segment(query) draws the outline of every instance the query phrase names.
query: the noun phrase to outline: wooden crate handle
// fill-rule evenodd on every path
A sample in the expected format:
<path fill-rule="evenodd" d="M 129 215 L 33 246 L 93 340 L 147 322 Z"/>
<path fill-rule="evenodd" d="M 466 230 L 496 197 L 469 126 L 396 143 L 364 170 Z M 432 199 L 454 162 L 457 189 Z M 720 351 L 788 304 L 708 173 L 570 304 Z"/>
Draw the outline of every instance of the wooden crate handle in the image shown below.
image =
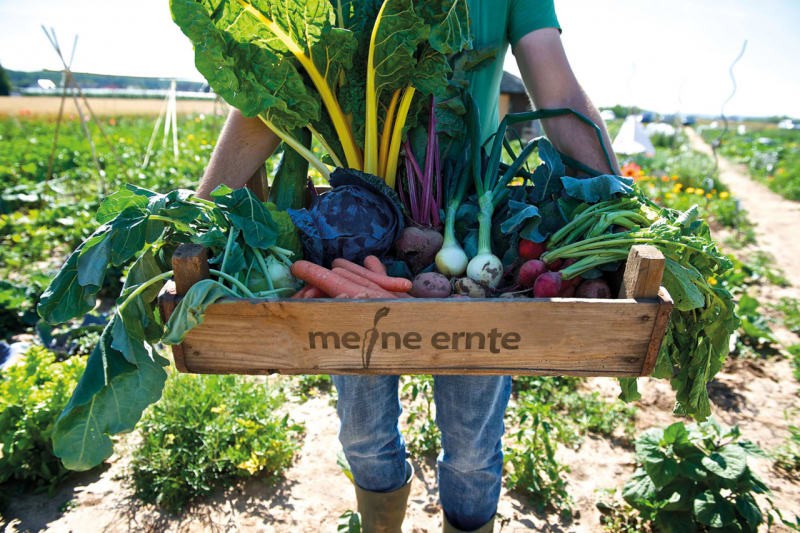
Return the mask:
<path fill-rule="evenodd" d="M 177 296 L 184 296 L 193 285 L 201 280 L 210 278 L 208 260 L 208 249 L 198 244 L 191 244 L 185 243 L 178 246 L 173 254 L 172 261 L 172 265 L 174 274 L 175 286 Z"/>
<path fill-rule="evenodd" d="M 652 299 L 658 297 L 665 266 L 665 258 L 659 249 L 650 245 L 635 245 L 630 249 L 618 298 L 627 299 L 647 298 Z"/>

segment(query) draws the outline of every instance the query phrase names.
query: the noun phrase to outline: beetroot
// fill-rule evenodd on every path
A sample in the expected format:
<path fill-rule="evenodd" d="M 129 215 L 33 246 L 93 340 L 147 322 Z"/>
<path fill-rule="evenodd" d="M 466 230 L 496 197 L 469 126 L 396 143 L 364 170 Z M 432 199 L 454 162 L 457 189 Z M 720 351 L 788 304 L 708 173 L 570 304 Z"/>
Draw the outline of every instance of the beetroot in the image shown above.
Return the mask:
<path fill-rule="evenodd" d="M 562 288 L 562 278 L 560 273 L 556 272 L 546 272 L 537 278 L 534 284 L 534 297 L 541 298 L 552 298 L 558 296 Z"/>
<path fill-rule="evenodd" d="M 519 242 L 518 251 L 521 258 L 530 260 L 539 258 L 545 252 L 545 247 L 543 243 L 538 243 L 525 239 L 520 238 Z"/>
<path fill-rule="evenodd" d="M 567 281 L 573 281 L 571 280 L 565 280 L 562 284 L 562 288 L 558 295 L 559 297 L 564 298 L 569 298 L 574 296 L 576 291 L 576 285 L 567 283 Z"/>
<path fill-rule="evenodd" d="M 537 259 L 533 259 L 525 262 L 520 269 L 518 276 L 520 285 L 528 288 L 533 287 L 535 282 L 538 277 L 548 271 L 545 263 Z"/>
<path fill-rule="evenodd" d="M 443 242 L 443 236 L 438 232 L 431 228 L 421 228 L 407 225 L 401 233 L 398 239 L 395 241 L 394 246 L 399 258 L 407 263 L 413 273 L 417 273 L 432 264 L 438 251 L 441 249 Z"/>
<path fill-rule="evenodd" d="M 556 260 L 548 264 L 547 267 L 550 271 L 557 271 L 561 270 L 563 263 L 562 259 L 556 259 Z"/>
<path fill-rule="evenodd" d="M 611 291 L 608 283 L 601 279 L 595 279 L 591 280 L 586 280 L 579 285 L 576 291 L 576 296 L 580 298 L 599 298 L 606 299 L 611 298 Z"/>
<path fill-rule="evenodd" d="M 412 282 L 412 287 L 408 294 L 417 298 L 445 298 L 451 295 L 451 286 L 450 282 L 444 275 L 434 272 L 427 272 L 416 276 Z"/>

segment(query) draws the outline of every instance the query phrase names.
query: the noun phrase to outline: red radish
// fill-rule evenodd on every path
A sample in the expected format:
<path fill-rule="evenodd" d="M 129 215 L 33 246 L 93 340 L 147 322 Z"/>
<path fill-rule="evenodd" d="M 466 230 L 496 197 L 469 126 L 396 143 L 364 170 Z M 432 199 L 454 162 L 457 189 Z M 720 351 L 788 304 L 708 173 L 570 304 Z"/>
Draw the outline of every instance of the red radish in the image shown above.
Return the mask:
<path fill-rule="evenodd" d="M 580 298 L 599 298 L 606 299 L 611 298 L 611 291 L 608 283 L 601 279 L 595 279 L 591 280 L 587 280 L 579 285 L 576 291 L 576 296 Z"/>
<path fill-rule="evenodd" d="M 519 256 L 527 260 L 538 259 L 544 253 L 545 247 L 543 243 L 538 243 L 525 239 L 521 238 L 518 245 Z"/>
<path fill-rule="evenodd" d="M 560 272 L 546 272 L 537 278 L 534 284 L 534 296 L 538 298 L 550 298 L 558 296 L 562 288 L 562 278 Z"/>
<path fill-rule="evenodd" d="M 577 262 L 577 258 L 570 258 L 566 259 L 558 270 L 562 270 L 567 267 L 571 266 Z"/>
<path fill-rule="evenodd" d="M 562 281 L 565 286 L 571 286 L 577 288 L 577 286 L 583 281 L 583 277 L 577 276 L 575 277 L 570 279 L 566 279 Z"/>
<path fill-rule="evenodd" d="M 528 288 L 533 287 L 535 282 L 538 277 L 548 271 L 545 263 L 537 259 L 533 259 L 525 262 L 519 270 L 519 284 Z"/>
<path fill-rule="evenodd" d="M 556 260 L 548 264 L 547 267 L 550 271 L 557 271 L 561 270 L 563 262 L 562 259 L 556 259 Z"/>

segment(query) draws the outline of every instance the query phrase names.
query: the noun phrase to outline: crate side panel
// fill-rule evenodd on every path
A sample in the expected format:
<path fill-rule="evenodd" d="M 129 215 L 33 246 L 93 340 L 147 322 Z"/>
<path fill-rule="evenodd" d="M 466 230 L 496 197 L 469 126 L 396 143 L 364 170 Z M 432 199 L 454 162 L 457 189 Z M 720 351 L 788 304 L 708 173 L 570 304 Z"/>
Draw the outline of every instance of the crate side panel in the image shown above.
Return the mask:
<path fill-rule="evenodd" d="M 190 331 L 183 345 L 187 369 L 193 372 L 257 373 L 272 370 L 309 373 L 388 373 L 409 370 L 454 373 L 464 370 L 476 373 L 573 373 L 577 375 L 636 375 L 640 373 L 659 306 L 654 302 L 641 303 L 630 300 L 555 300 L 417 301 L 391 300 L 350 302 L 298 301 L 221 303 L 210 306 L 203 324 Z"/>

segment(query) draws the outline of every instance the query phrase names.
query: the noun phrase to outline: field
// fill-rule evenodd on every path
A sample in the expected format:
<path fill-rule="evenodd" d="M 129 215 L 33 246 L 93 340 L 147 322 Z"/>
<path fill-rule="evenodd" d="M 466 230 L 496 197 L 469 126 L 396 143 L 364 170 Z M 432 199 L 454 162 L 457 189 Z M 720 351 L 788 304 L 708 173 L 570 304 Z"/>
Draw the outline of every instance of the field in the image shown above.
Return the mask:
<path fill-rule="evenodd" d="M 747 166 L 752 177 L 765 184 L 772 190 L 791 200 L 800 201 L 800 130 L 784 130 L 773 127 L 748 127 L 745 133 L 739 133 L 733 130 L 723 135 L 722 130 L 706 128 L 702 130 L 703 138 L 710 143 L 719 138 L 719 153 Z"/>
<path fill-rule="evenodd" d="M 157 116 L 161 111 L 164 102 L 160 99 L 108 98 L 90 98 L 89 103 L 90 108 L 96 115 L 106 117 L 111 116 L 130 115 Z M 39 116 L 53 117 L 58 115 L 61 101 L 61 97 L 16 96 L 12 97 L 0 97 L 0 117 Z M 181 114 L 188 113 L 200 113 L 211 114 L 222 107 L 219 103 L 215 106 L 214 100 L 177 100 L 176 111 Z M 63 112 L 69 117 L 75 117 L 79 115 L 72 98 L 67 98 Z"/>
<path fill-rule="evenodd" d="M 179 159 L 159 139 L 148 167 L 141 168 L 155 118 L 123 106 L 136 101 L 96 103 L 109 143 L 91 126 L 97 144 L 99 173 L 77 119 L 68 113 L 60 133 L 51 176 L 47 172 L 56 122 L 46 116 L 51 102 L 36 98 L 24 114 L 17 106 L 0 124 L 0 339 L 24 351 L 24 362 L 0 373 L 0 511 L 3 530 L 152 531 L 333 531 L 356 505 L 343 464 L 337 462 L 336 392 L 327 376 L 214 377 L 170 374 L 162 401 L 150 408 L 135 432 L 118 438 L 115 455 L 104 465 L 79 475 L 65 470 L 53 456 L 48 430 L 65 403 L 113 303 L 105 294 L 118 293 L 125 271 L 115 272 L 92 313 L 80 321 L 53 329 L 40 322 L 34 312 L 38 296 L 66 255 L 96 227 L 94 216 L 100 199 L 128 183 L 158 191 L 195 187 L 213 149 L 222 122 L 208 111 L 179 115 Z M 683 210 L 696 203 L 737 267 L 728 278 L 713 280 L 732 291 L 743 321 L 724 369 L 709 386 L 715 420 L 726 426 L 738 426 L 741 435 L 702 426 L 722 455 L 748 452 L 747 468 L 772 491 L 768 498 L 753 480 L 723 489 L 731 500 L 752 491 L 764 517 L 794 521 L 800 494 L 800 314 L 796 257 L 782 252 L 764 233 L 773 218 L 769 212 L 744 209 L 726 173 L 720 172 L 693 136 L 683 134 L 658 141 L 656 157 L 625 160 L 623 171 L 657 202 Z M 672 413 L 675 395 L 664 380 L 642 379 L 642 399 L 629 405 L 618 400 L 616 381 L 604 378 L 514 378 L 512 400 L 506 415 L 504 484 L 495 531 L 655 531 L 654 513 L 634 509 L 623 500 L 624 488 L 642 463 L 678 464 L 672 445 L 648 457 L 643 451 L 654 429 L 693 421 Z M 440 448 L 430 376 L 403 377 L 400 388 L 404 409 L 401 425 L 416 473 L 406 523 L 406 531 L 440 530 L 435 458 Z M 677 492 L 705 481 L 674 473 Z M 789 531 L 790 525 L 775 525 L 772 530 Z M 667 503 L 651 501 L 653 510 Z"/>

